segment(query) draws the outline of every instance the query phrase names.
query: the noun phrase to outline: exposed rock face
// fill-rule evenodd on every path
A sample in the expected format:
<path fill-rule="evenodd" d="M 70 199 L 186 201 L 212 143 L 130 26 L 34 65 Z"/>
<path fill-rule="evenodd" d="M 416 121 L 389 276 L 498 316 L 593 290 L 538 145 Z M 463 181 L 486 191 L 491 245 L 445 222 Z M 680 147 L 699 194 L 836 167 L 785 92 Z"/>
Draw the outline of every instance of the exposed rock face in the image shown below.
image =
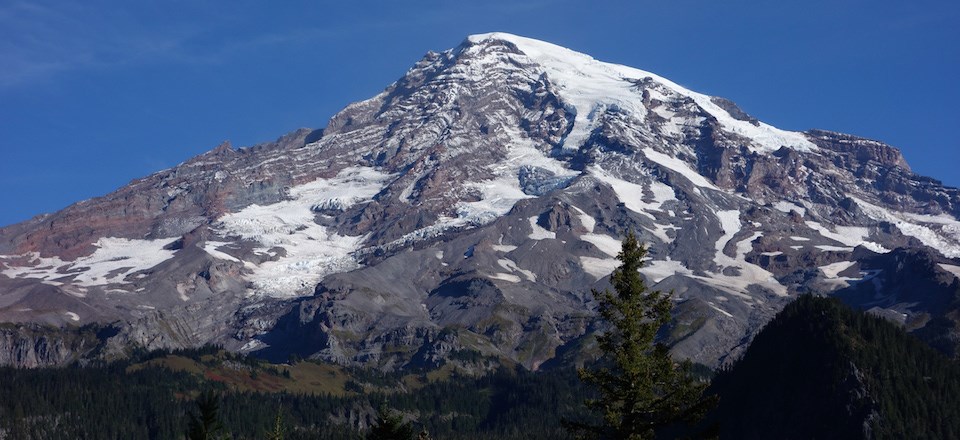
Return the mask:
<path fill-rule="evenodd" d="M 58 330 L 33 324 L 26 325 L 6 325 L 0 326 L 0 365 L 5 365 L 23 368 L 48 367 L 64 366 L 89 354 L 100 346 L 101 342 L 91 329 Z"/>
<path fill-rule="evenodd" d="M 608 64 L 549 44 L 504 34 L 472 36 L 454 50 L 429 54 L 376 97 L 347 106 L 322 131 L 302 129 L 267 144 L 235 150 L 228 144 L 108 194 L 0 231 L 0 320 L 60 325 L 115 321 L 121 329 L 109 346 L 183 347 L 212 342 L 237 350 L 284 358 L 288 353 L 385 368 L 436 364 L 453 353 L 475 351 L 537 368 L 548 362 L 589 354 L 595 328 L 591 288 L 605 288 L 624 232 L 634 230 L 650 247 L 651 260 L 643 272 L 652 286 L 675 292 L 676 317 L 665 335 L 677 354 L 714 366 L 738 354 L 758 329 L 799 292 L 829 293 L 869 283 L 873 272 L 857 272 L 899 248 L 928 249 L 942 276 L 951 275 L 960 254 L 960 191 L 912 173 L 897 150 L 879 142 L 826 131 L 789 132 L 761 123 L 727 100 L 697 94 L 649 72 Z M 903 314 L 928 313 L 905 305 Z M 876 295 L 896 295 L 881 284 Z M 899 268 L 883 266 L 894 277 Z"/>

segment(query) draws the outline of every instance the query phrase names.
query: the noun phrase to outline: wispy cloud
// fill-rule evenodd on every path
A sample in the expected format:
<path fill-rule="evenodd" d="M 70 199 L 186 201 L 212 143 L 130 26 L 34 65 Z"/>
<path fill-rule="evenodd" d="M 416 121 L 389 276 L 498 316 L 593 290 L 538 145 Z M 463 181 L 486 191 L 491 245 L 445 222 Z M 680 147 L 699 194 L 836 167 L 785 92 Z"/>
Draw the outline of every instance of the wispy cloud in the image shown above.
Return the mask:
<path fill-rule="evenodd" d="M 102 68 L 142 62 L 159 58 L 169 58 L 181 53 L 185 42 L 203 30 L 199 27 L 184 26 L 161 29 L 127 10 L 116 8 L 96 8 L 95 2 L 39 2 L 15 1 L 0 7 L 0 59 L 4 60 L 4 69 L 0 70 L 0 87 L 8 87 L 48 78 L 59 73 L 80 69 Z"/>
<path fill-rule="evenodd" d="M 460 20 L 479 14 L 491 16 L 524 14 L 550 6 L 547 0 L 506 1 L 496 0 L 486 3 L 454 6 L 446 2 L 437 2 L 433 6 L 405 11 L 399 15 L 379 11 L 380 7 L 368 5 L 345 6 L 339 12 L 352 17 L 347 22 L 324 16 L 321 5 L 270 5 L 244 0 L 235 0 L 226 8 L 210 2 L 179 0 L 135 2 L 119 2 L 107 0 L 88 0 L 81 2 L 49 0 L 15 0 L 0 5 L 0 59 L 4 63 L 0 73 L 0 89 L 32 84 L 75 72 L 136 66 L 152 63 L 219 63 L 252 51 L 287 45 L 307 43 L 386 29 L 428 25 L 446 20 Z M 298 6 L 311 19 L 295 20 Z M 285 22 L 270 25 L 269 20 L 284 16 Z"/>

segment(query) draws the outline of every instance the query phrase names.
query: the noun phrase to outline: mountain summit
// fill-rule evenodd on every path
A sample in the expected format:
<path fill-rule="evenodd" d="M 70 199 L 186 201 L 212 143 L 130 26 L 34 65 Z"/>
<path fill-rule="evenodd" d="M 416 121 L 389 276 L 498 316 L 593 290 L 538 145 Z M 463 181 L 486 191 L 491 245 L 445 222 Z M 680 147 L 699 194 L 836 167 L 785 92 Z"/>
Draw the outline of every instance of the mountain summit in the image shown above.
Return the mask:
<path fill-rule="evenodd" d="M 505 33 L 474 35 L 452 50 L 428 54 L 378 96 L 346 106 L 321 130 L 301 129 L 266 144 L 235 150 L 225 145 L 107 194 L 0 230 L 0 320 L 69 326 L 111 322 L 117 331 L 106 340 L 109 353 L 133 345 L 154 348 L 218 343 L 235 350 L 280 357 L 292 353 L 348 364 L 372 364 L 386 369 L 445 363 L 459 352 L 475 352 L 537 368 L 547 362 L 567 362 L 589 354 L 594 312 L 590 288 L 605 288 L 624 232 L 633 230 L 649 245 L 651 258 L 641 272 L 653 287 L 674 292 L 675 319 L 665 337 L 677 354 L 714 366 L 737 354 L 756 331 L 799 292 L 836 294 L 922 330 L 925 322 L 940 322 L 930 337 L 956 341 L 955 327 L 945 324 L 960 272 L 960 191 L 911 172 L 898 150 L 880 142 L 824 131 L 793 132 L 777 129 L 743 112 L 730 100 L 698 94 L 652 73 L 608 63 L 550 44 Z M 63 351 L 6 356 L 8 364 L 56 364 L 77 353 Z M 920 294 L 896 288 L 908 269 L 921 272 L 933 290 Z M 0 353 L 17 352 L 9 341 Z"/>

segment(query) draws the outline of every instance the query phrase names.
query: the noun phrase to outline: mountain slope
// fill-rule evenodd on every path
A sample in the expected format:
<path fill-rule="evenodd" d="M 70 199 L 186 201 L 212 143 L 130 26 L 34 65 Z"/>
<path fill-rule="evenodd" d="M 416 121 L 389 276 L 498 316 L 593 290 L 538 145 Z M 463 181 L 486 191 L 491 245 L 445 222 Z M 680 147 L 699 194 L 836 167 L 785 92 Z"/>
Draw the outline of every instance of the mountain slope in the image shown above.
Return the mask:
<path fill-rule="evenodd" d="M 135 181 L 113 193 L 0 230 L 0 319 L 64 325 L 115 321 L 121 329 L 112 346 L 185 347 L 214 341 L 232 349 L 281 355 L 290 351 L 338 362 L 376 364 L 389 369 L 417 363 L 437 364 L 452 351 L 467 349 L 509 359 L 534 369 L 570 347 L 580 347 L 593 329 L 591 287 L 605 287 L 623 233 L 632 229 L 651 246 L 651 260 L 642 273 L 659 288 L 675 290 L 677 318 L 670 333 L 675 353 L 712 366 L 725 361 L 798 292 L 829 292 L 867 281 L 872 274 L 851 273 L 854 263 L 900 247 L 928 248 L 946 275 L 960 258 L 960 191 L 912 173 L 897 150 L 879 142 L 823 131 L 787 132 L 758 121 L 729 101 L 692 92 L 652 73 L 602 62 L 549 43 L 498 33 L 471 36 L 455 49 L 427 55 L 378 96 L 347 106 L 321 130 L 299 130 L 268 144 L 235 150 L 226 144 L 182 164 Z"/>
<path fill-rule="evenodd" d="M 712 417 L 718 421 L 724 438 L 815 438 L 819 439 L 886 438 L 957 438 L 960 434 L 960 403 L 957 396 L 960 391 L 960 368 L 893 324 L 882 319 L 853 311 L 835 300 L 803 296 L 789 305 L 759 333 L 741 360 L 715 378 L 710 389 L 721 397 L 721 405 Z"/>

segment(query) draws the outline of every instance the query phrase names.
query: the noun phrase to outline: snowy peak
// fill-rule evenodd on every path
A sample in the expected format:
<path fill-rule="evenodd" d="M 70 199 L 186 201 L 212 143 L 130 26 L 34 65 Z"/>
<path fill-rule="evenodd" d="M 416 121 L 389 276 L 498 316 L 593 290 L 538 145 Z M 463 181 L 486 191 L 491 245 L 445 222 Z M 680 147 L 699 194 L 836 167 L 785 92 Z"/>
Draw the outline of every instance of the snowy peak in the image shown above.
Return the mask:
<path fill-rule="evenodd" d="M 651 108 L 651 91 L 655 100 L 661 102 L 674 102 L 685 99 L 692 100 L 703 113 L 715 119 L 722 129 L 748 140 L 748 147 L 753 151 L 768 153 L 787 147 L 800 151 L 813 151 L 818 148 L 801 133 L 782 130 L 764 123 L 747 118 L 728 101 L 694 92 L 656 74 L 635 68 L 598 61 L 588 55 L 546 42 L 505 33 L 475 34 L 467 38 L 466 44 L 480 46 L 494 42 L 505 42 L 514 46 L 533 63 L 559 88 L 562 99 L 576 114 L 575 124 L 563 147 L 575 150 L 587 139 L 597 123 L 597 115 L 606 109 L 622 112 L 642 121 L 652 112 L 657 116 L 666 116 L 667 122 L 687 123 L 691 121 L 671 121 L 675 115 L 664 115 L 657 109 Z M 652 81 L 660 86 L 655 88 L 643 87 L 643 83 Z"/>
<path fill-rule="evenodd" d="M 877 286 L 856 294 L 873 301 L 890 293 L 881 270 L 893 272 L 895 249 L 931 247 L 931 270 L 952 281 L 960 250 L 960 192 L 911 173 L 897 150 L 879 142 L 823 131 L 801 133 L 779 130 L 747 115 L 728 100 L 696 93 L 650 72 L 605 62 L 555 45 L 508 34 L 473 35 L 455 49 L 429 53 L 379 95 L 345 106 L 323 130 L 300 129 L 273 142 L 235 150 L 226 145 L 97 198 L 0 231 L 0 320 L 54 323 L 122 322 L 127 340 L 149 347 L 178 347 L 214 342 L 242 352 L 297 343 L 296 352 L 343 363 L 376 363 L 388 369 L 411 362 L 412 352 L 442 360 L 444 350 L 475 350 L 535 367 L 589 334 L 590 288 L 605 288 L 625 231 L 634 231 L 651 249 L 643 272 L 652 286 L 675 293 L 678 320 L 703 325 L 677 329 L 674 352 L 714 366 L 798 293 Z M 896 313 L 922 313 L 905 306 Z"/>

